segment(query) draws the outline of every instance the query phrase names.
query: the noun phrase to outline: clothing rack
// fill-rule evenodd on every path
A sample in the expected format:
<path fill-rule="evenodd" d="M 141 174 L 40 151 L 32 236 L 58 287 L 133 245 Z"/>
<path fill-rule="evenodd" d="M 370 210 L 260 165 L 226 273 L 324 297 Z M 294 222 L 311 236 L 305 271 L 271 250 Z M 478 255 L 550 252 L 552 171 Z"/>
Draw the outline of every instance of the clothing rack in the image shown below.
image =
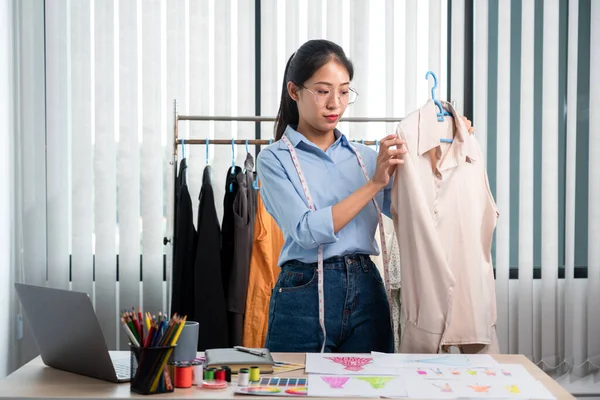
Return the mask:
<path fill-rule="evenodd" d="M 168 236 L 163 237 L 163 243 L 166 247 L 169 244 L 166 251 L 167 307 L 170 313 L 171 308 L 172 278 L 174 233 L 175 183 L 177 172 L 177 155 L 179 146 L 183 144 L 188 145 L 231 145 L 233 139 L 180 139 L 178 133 L 179 125 L 179 121 L 211 121 L 234 122 L 256 122 L 256 139 L 234 139 L 233 144 L 244 145 L 256 145 L 258 154 L 259 145 L 269 145 L 272 141 L 259 138 L 261 122 L 272 122 L 276 121 L 276 117 L 256 116 L 240 116 L 236 117 L 224 116 L 213 116 L 179 115 L 177 109 L 177 100 L 174 100 L 174 114 L 173 145 L 173 158 L 169 163 L 172 169 L 172 173 L 167 175 L 167 189 L 169 194 L 167 197 L 167 208 L 168 212 L 167 219 L 167 228 Z M 386 117 L 380 118 L 358 117 L 341 118 L 341 122 L 354 122 L 358 123 L 375 122 L 400 122 L 403 118 Z M 358 140 L 354 139 L 349 141 L 360 143 L 366 145 L 377 145 L 378 141 Z"/>
<path fill-rule="evenodd" d="M 256 116 L 240 116 L 236 117 L 224 116 L 208 116 L 186 115 L 179 115 L 177 111 L 177 100 L 174 100 L 174 155 L 176 159 L 179 145 L 183 144 L 196 145 L 206 145 L 208 140 L 208 145 L 231 145 L 233 140 L 224 139 L 180 139 L 178 135 L 179 121 L 206 121 L 237 122 L 254 122 L 258 124 L 261 122 L 272 122 L 276 121 L 276 117 Z M 400 122 L 403 118 L 385 117 L 378 118 L 362 117 L 349 117 L 341 119 L 341 122 L 359 122 L 363 123 L 370 122 Z M 234 139 L 233 144 L 263 145 L 267 145 L 273 142 L 268 140 L 254 138 L 256 139 Z M 366 145 L 375 145 L 376 141 L 370 141 L 362 140 L 350 140 L 354 142 L 359 142 Z"/>

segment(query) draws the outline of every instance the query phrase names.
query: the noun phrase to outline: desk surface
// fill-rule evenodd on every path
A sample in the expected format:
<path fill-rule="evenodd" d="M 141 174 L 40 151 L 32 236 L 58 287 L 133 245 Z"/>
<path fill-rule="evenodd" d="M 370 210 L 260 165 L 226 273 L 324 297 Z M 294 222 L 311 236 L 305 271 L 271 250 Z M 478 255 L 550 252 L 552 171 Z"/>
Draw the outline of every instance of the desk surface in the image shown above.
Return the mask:
<path fill-rule="evenodd" d="M 115 384 L 66 372 L 47 367 L 42 363 L 41 358 L 37 357 L 12 374 L 0 381 L 0 397 L 19 398 L 69 398 L 92 399 L 113 399 L 137 397 L 144 397 L 149 399 L 178 398 L 242 398 L 249 400 L 262 398 L 267 399 L 274 399 L 270 397 L 235 395 L 232 388 L 221 390 L 210 390 L 194 388 L 188 389 L 177 389 L 174 393 L 143 396 L 132 394 L 128 383 L 120 384 Z M 493 357 L 500 363 L 515 364 L 521 364 L 537 379 L 542 382 L 551 393 L 558 399 L 575 399 L 568 392 L 525 357 L 521 355 L 497 355 Z M 274 358 L 278 361 L 304 363 L 305 353 L 273 353 Z M 304 374 L 302 370 L 278 374 L 278 376 L 296 376 Z"/>

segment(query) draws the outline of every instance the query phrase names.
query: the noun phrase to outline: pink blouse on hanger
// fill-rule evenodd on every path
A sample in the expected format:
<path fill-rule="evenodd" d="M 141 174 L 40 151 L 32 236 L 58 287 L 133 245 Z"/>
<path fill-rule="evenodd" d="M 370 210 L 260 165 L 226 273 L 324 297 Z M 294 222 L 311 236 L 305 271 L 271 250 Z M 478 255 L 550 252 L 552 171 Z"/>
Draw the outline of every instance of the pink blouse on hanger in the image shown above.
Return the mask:
<path fill-rule="evenodd" d="M 410 353 L 438 353 L 444 345 L 460 345 L 477 344 L 488 345 L 488 349 L 497 349 L 497 340 L 495 335 L 496 307 L 494 280 L 490 250 L 498 213 L 490 191 L 484 159 L 476 138 L 468 133 L 461 118 L 449 103 L 442 104 L 455 118 L 446 117 L 442 123 L 437 120 L 435 104 L 430 100 L 424 106 L 410 114 L 398 125 L 396 133 L 405 140 L 408 151 L 404 165 L 397 167 L 392 195 L 392 212 L 399 245 L 402 282 L 402 306 L 406 319 L 400 351 Z M 454 138 L 454 143 L 440 143 L 440 138 Z"/>

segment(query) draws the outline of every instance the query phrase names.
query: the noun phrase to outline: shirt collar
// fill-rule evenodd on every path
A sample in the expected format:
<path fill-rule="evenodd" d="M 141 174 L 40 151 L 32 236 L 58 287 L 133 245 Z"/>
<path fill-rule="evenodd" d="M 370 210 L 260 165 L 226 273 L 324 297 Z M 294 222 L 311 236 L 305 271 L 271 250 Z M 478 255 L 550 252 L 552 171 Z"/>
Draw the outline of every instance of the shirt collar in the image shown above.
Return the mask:
<path fill-rule="evenodd" d="M 297 125 L 288 125 L 285 130 L 284 133 L 294 147 L 298 147 L 302 142 L 306 145 L 318 148 L 316 145 L 309 140 L 302 134 L 296 130 Z M 337 140 L 332 144 L 332 147 L 339 143 L 344 144 L 342 145 L 346 146 L 350 145 L 347 139 L 337 128 L 334 130 L 334 134 Z M 280 148 L 287 149 L 287 147 L 283 141 L 280 141 Z"/>
<path fill-rule="evenodd" d="M 440 138 L 443 133 L 440 129 L 444 126 L 437 121 L 437 107 L 431 98 L 424 106 L 419 109 L 419 121 L 418 154 L 419 156 L 440 145 Z M 449 103 L 444 101 L 440 101 L 443 108 L 452 114 L 452 120 L 455 126 L 455 135 L 454 140 L 461 144 L 460 148 L 461 154 L 474 161 L 477 161 L 477 151 L 473 142 L 474 138 L 470 138 L 463 120 L 453 106 Z"/>

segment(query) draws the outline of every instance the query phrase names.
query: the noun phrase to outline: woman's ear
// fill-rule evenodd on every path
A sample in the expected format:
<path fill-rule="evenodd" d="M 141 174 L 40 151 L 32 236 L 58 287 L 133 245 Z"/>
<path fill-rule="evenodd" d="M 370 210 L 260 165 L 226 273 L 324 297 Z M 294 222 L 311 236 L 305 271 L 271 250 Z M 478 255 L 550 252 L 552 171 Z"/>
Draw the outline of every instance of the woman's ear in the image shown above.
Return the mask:
<path fill-rule="evenodd" d="M 287 84 L 287 88 L 289 96 L 295 101 L 298 101 L 299 96 L 298 95 L 298 88 L 295 83 L 291 82 L 293 81 L 288 81 Z"/>

